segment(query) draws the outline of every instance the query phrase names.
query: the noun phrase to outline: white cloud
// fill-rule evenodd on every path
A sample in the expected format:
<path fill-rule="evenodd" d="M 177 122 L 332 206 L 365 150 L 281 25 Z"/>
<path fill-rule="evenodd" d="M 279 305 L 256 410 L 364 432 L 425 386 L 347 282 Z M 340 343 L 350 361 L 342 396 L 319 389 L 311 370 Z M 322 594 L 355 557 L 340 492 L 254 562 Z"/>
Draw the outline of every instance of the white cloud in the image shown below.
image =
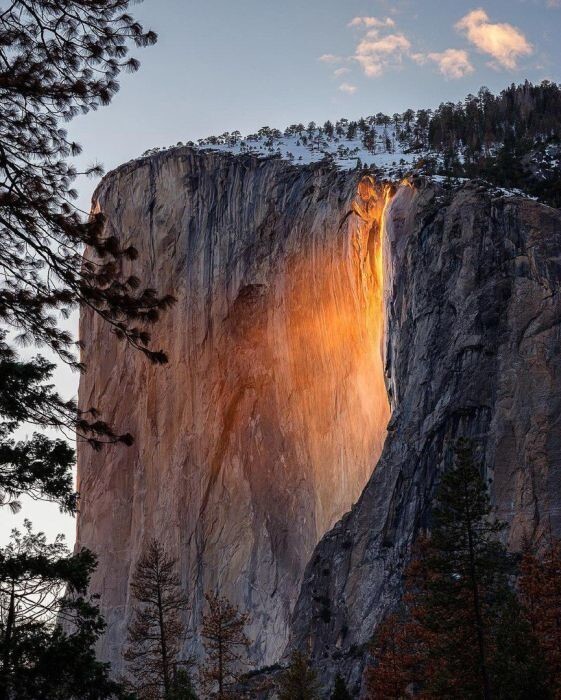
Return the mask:
<path fill-rule="evenodd" d="M 349 56 L 339 56 L 332 54 L 325 54 L 318 60 L 331 64 L 340 64 L 333 71 L 334 78 L 341 78 L 351 72 L 348 62 L 358 64 L 367 77 L 374 78 L 381 76 L 388 70 L 398 68 L 407 60 L 422 65 L 432 62 L 436 65 L 440 73 L 447 79 L 458 79 L 474 72 L 468 51 L 457 49 L 447 49 L 441 52 L 420 53 L 414 51 L 410 39 L 395 27 L 395 22 L 392 18 L 379 19 L 375 17 L 357 16 L 349 22 L 349 27 L 359 27 L 362 31 L 353 55 Z M 493 44 L 494 49 L 493 57 L 504 60 L 505 50 L 504 27 L 509 25 L 492 25 L 483 10 L 477 10 L 464 17 L 456 26 L 459 31 L 465 31 L 473 42 L 479 41 L 478 47 L 484 45 L 477 29 L 484 25 L 484 31 L 500 29 L 499 36 L 503 38 L 499 46 L 503 53 Z M 338 89 L 349 94 L 356 92 L 357 86 L 344 81 Z M 512 28 L 516 35 L 518 29 Z"/>
<path fill-rule="evenodd" d="M 463 17 L 455 26 L 458 31 L 465 34 L 470 42 L 474 44 L 480 52 L 491 55 L 499 66 L 509 69 L 516 69 L 518 57 L 529 55 L 533 52 L 533 48 L 521 31 L 512 25 L 505 23 L 490 23 L 488 14 L 482 9 L 472 11 Z"/>
<path fill-rule="evenodd" d="M 427 55 L 423 53 L 410 53 L 410 58 L 419 65 L 425 65 L 427 61 Z"/>
<path fill-rule="evenodd" d="M 409 54 L 411 47 L 410 41 L 401 33 L 397 34 L 390 34 L 379 39 L 368 35 L 357 45 L 353 58 L 360 64 L 366 76 L 371 77 L 377 77 L 383 74 L 386 68 L 400 64 L 405 56 Z"/>
<path fill-rule="evenodd" d="M 325 63 L 338 63 L 342 60 L 341 57 L 337 56 L 333 54 L 322 54 L 324 55 L 320 56 L 318 60 Z"/>
<path fill-rule="evenodd" d="M 469 55 L 465 50 L 452 49 L 448 49 L 442 52 L 433 52 L 428 54 L 426 58 L 436 63 L 440 73 L 448 79 L 459 79 L 475 71 L 469 59 Z"/>
<path fill-rule="evenodd" d="M 561 0 L 547 0 L 547 6 L 551 8 L 560 8 L 561 6 Z"/>
<path fill-rule="evenodd" d="M 370 28 L 374 27 L 376 28 L 391 27 L 395 26 L 394 20 L 389 17 L 383 20 L 377 19 L 379 18 L 369 16 L 365 16 L 361 17 L 357 16 L 350 21 L 348 25 L 350 27 L 366 27 Z"/>

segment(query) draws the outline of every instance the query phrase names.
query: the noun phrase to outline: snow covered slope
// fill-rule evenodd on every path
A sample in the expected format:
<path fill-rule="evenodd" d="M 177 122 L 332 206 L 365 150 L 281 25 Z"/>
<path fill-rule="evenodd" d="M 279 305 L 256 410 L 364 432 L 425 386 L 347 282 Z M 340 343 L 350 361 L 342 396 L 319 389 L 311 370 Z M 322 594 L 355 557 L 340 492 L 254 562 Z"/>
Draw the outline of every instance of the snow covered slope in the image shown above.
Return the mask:
<path fill-rule="evenodd" d="M 362 166 L 379 170 L 388 178 L 398 178 L 411 169 L 423 154 L 417 150 L 413 152 L 409 135 L 403 130 L 401 122 L 392 122 L 386 117 L 372 117 L 353 123 L 343 118 L 334 125 L 328 122 L 322 127 L 312 123 L 305 128 L 303 124 L 290 126 L 283 132 L 265 126 L 255 134 L 242 138 L 239 131 L 202 139 L 197 142 L 178 143 L 177 146 L 189 145 L 202 150 L 229 152 L 235 155 L 251 154 L 263 157 L 279 157 L 299 166 L 330 158 L 338 168 L 348 170 Z M 151 149 L 142 155 L 150 155 L 162 149 Z M 384 119 L 387 123 L 378 123 Z"/>

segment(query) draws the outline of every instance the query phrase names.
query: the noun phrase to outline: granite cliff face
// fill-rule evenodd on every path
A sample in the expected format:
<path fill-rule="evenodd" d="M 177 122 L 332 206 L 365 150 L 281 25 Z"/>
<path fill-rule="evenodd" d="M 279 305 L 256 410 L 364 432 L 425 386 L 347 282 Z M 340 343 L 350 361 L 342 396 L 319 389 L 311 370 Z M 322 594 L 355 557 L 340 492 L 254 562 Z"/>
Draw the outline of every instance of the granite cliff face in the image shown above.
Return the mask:
<path fill-rule="evenodd" d="M 383 377 L 381 343 L 383 327 L 380 255 L 380 227 L 385 193 L 366 178 L 359 186 L 359 177 L 319 164 L 296 168 L 282 161 L 197 152 L 186 147 L 125 165 L 105 178 L 94 196 L 94 206 L 107 215 L 107 231 L 139 250 L 134 272 L 160 291 L 172 293 L 178 302 L 153 330 L 154 345 L 167 351 L 170 364 L 157 368 L 122 343 L 91 313 L 83 311 L 80 329 L 87 371 L 80 382 L 79 399 L 83 409 L 94 405 L 112 425 L 135 436 L 133 448 L 114 447 L 95 454 L 86 447 L 79 448 L 78 485 L 81 496 L 77 543 L 96 551 L 100 562 L 92 581 L 108 625 L 99 653 L 119 670 L 130 607 L 130 576 L 146 542 L 156 536 L 179 561 L 180 575 L 192 604 L 188 622 L 192 632 L 199 625 L 206 590 L 218 590 L 251 614 L 252 658 L 256 665 L 277 661 L 286 645 L 289 621 L 305 566 L 317 541 L 358 498 L 382 449 L 389 412 Z M 196 636 L 186 643 L 185 654 L 198 652 Z"/>
<path fill-rule="evenodd" d="M 326 683 L 340 670 L 358 694 L 367 643 L 376 625 L 399 596 L 402 572 L 418 529 L 429 523 L 431 500 L 441 472 L 452 461 L 451 446 L 459 436 L 472 437 L 488 475 L 498 515 L 509 522 L 508 543 L 515 549 L 525 535 L 536 538 L 549 524 L 560 533 L 561 439 L 561 332 L 561 212 L 527 199 L 509 196 L 475 181 L 451 190 L 430 182 L 400 185 L 391 202 L 387 191 L 356 172 L 339 172 L 327 164 L 294 167 L 279 159 L 263 160 L 181 148 L 119 167 L 99 187 L 93 204 L 106 213 L 108 230 L 139 249 L 140 275 L 179 300 L 154 331 L 156 345 L 168 351 L 169 365 L 156 369 L 118 341 L 87 311 L 80 321 L 87 371 L 80 385 L 81 407 L 95 406 L 120 429 L 135 434 L 135 446 L 93 454 L 85 448 L 79 451 L 79 487 L 82 497 L 77 540 L 97 552 L 101 560 L 93 581 L 109 626 L 99 652 L 118 667 L 130 608 L 129 579 L 145 542 L 157 536 L 179 560 L 182 580 L 191 600 L 190 630 L 197 631 L 206 591 L 218 589 L 252 614 L 252 661 L 259 666 L 279 660 L 288 644 L 310 652 Z M 186 645 L 185 653 L 198 653 L 195 635 Z"/>
<path fill-rule="evenodd" d="M 450 194 L 434 186 L 401 186 L 386 213 L 384 240 L 384 287 L 386 303 L 385 373 L 392 415 L 382 456 L 357 505 L 320 541 L 306 570 L 291 629 L 291 645 L 309 650 L 326 683 L 340 669 L 355 692 L 359 692 L 366 643 L 384 614 L 398 598 L 402 571 L 418 528 L 428 524 L 430 503 L 439 475 L 452 459 L 451 446 L 459 436 L 472 437 L 491 483 L 492 497 L 500 517 L 509 523 L 508 542 L 515 549 L 524 535 L 536 538 L 550 523 L 556 533 L 561 533 L 561 386 L 561 212 L 527 199 L 509 197 L 472 182 Z"/>

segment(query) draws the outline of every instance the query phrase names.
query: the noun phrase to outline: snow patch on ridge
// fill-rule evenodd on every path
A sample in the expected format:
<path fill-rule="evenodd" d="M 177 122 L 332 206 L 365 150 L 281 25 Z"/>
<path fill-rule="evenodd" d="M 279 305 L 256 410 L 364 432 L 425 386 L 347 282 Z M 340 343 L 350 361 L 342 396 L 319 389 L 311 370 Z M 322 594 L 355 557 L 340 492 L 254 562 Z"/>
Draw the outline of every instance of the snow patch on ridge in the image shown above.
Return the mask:
<path fill-rule="evenodd" d="M 304 128 L 294 133 L 283 132 L 265 127 L 256 134 L 243 138 L 236 132 L 200 140 L 196 142 L 178 143 L 177 148 L 186 145 L 200 150 L 230 153 L 234 155 L 248 154 L 263 158 L 277 157 L 297 165 L 304 165 L 328 159 L 337 167 L 343 170 L 350 170 L 361 166 L 376 169 L 389 178 L 401 177 L 405 171 L 410 170 L 423 154 L 411 151 L 408 143 L 403 139 L 395 125 L 386 125 L 368 124 L 368 138 L 364 138 L 364 133 L 358 132 L 354 138 L 348 138 L 345 133 L 348 124 L 345 119 L 345 132 L 328 135 L 323 128 Z M 155 149 L 148 150 L 142 155 L 147 156 L 165 149 Z"/>

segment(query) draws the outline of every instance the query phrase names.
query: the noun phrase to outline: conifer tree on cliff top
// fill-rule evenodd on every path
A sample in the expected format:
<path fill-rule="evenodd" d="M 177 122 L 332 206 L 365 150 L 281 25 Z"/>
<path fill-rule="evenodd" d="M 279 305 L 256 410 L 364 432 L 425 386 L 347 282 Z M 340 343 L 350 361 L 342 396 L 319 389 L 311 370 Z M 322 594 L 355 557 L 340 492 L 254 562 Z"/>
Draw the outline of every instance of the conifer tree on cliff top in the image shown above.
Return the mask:
<path fill-rule="evenodd" d="M 181 644 L 185 637 L 185 626 L 182 618 L 189 608 L 187 598 L 182 591 L 177 571 L 177 560 L 167 555 L 162 544 L 154 540 L 149 545 L 145 553 L 138 562 L 131 584 L 134 601 L 133 615 L 128 628 L 128 637 L 124 657 L 128 663 L 128 675 L 130 684 L 140 699 L 154 699 L 171 700 L 174 692 L 177 697 L 176 679 L 183 678 L 186 686 L 186 669 L 180 669 L 179 655 Z"/>
<path fill-rule="evenodd" d="M 208 697 L 218 700 L 229 700 L 238 697 L 234 688 L 239 682 L 247 648 L 251 642 L 245 632 L 245 628 L 249 621 L 249 615 L 242 612 L 226 598 L 214 593 L 210 593 L 205 596 L 208 608 L 204 615 L 201 633 L 206 654 L 206 660 L 201 670 L 201 680 Z"/>
<path fill-rule="evenodd" d="M 406 616 L 391 618 L 392 629 L 381 627 L 391 639 L 379 639 L 377 660 L 368 673 L 368 685 L 373 697 L 403 698 L 410 695 L 429 698 L 528 698 L 548 698 L 549 694 L 537 645 L 510 584 L 515 562 L 498 539 L 505 526 L 493 518 L 486 485 L 475 462 L 471 444 L 463 439 L 457 445 L 454 466 L 443 475 L 433 511 L 433 526 L 429 536 L 422 538 L 417 547 L 417 553 L 406 575 Z"/>

